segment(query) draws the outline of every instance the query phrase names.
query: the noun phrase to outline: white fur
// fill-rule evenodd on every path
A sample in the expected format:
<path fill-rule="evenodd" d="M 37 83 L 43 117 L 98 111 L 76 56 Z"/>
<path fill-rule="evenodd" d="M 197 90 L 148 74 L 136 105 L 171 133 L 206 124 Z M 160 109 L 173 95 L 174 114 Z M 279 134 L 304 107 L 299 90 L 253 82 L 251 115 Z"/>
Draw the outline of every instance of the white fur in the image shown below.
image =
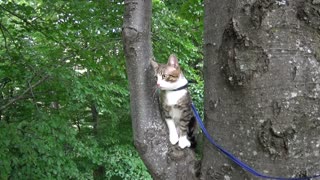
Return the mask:
<path fill-rule="evenodd" d="M 176 128 L 174 121 L 175 120 L 170 119 L 166 119 L 166 121 L 169 131 L 169 138 L 170 142 L 172 145 L 176 144 L 179 140 L 178 134 Z"/>
<path fill-rule="evenodd" d="M 183 86 L 187 84 L 188 82 L 186 78 L 181 74 L 180 75 L 179 79 L 175 82 L 168 82 L 162 79 L 161 75 L 157 75 L 157 80 L 158 78 L 157 83 L 158 85 L 161 90 L 173 90 Z"/>
<path fill-rule="evenodd" d="M 186 147 L 190 147 L 191 145 L 190 141 L 187 139 L 187 136 L 181 136 L 179 139 L 179 143 L 178 144 L 180 148 L 184 149 Z"/>
<path fill-rule="evenodd" d="M 180 99 L 184 96 L 186 95 L 187 91 L 186 89 L 181 89 L 183 90 L 175 91 L 167 91 L 165 95 L 165 98 L 167 105 L 173 105 L 177 104 Z"/>

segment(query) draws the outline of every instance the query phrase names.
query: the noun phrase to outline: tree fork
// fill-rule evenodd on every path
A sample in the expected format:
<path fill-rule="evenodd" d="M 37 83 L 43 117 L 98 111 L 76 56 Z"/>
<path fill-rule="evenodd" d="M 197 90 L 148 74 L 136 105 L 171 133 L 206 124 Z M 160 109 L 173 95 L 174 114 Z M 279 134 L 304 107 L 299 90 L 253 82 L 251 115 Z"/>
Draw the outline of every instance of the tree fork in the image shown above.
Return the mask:
<path fill-rule="evenodd" d="M 123 35 L 124 49 L 126 57 L 126 64 L 129 81 L 132 124 L 134 137 L 134 143 L 141 157 L 154 179 L 197 179 L 196 175 L 196 161 L 194 151 L 188 148 L 181 150 L 176 146 L 172 146 L 169 142 L 167 129 L 160 116 L 158 99 L 153 96 L 155 82 L 153 75 L 153 70 L 150 64 L 150 60 L 152 57 L 151 36 L 150 35 L 151 27 L 152 5 L 151 0 L 127 0 L 125 3 L 125 8 L 123 30 Z"/>

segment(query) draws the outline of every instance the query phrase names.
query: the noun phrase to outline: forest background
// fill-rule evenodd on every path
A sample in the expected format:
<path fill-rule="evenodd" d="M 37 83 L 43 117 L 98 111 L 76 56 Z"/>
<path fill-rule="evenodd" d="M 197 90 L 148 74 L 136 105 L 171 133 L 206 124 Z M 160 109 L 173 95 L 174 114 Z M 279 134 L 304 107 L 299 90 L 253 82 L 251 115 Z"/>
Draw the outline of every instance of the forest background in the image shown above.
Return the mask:
<path fill-rule="evenodd" d="M 121 37 L 124 11 L 124 2 L 116 0 L 102 1 L 80 1 L 19 0 L 15 1 L 0 1 L 0 146 L 0 179 L 152 179 L 133 145 L 129 100 L 128 81 L 126 75 L 125 61 Z M 165 62 L 171 53 L 175 53 L 181 61 L 181 65 L 187 77 L 198 82 L 190 87 L 193 99 L 199 110 L 203 109 L 203 80 L 202 76 L 203 56 L 202 48 L 203 20 L 203 2 L 199 0 L 180 0 L 176 1 L 162 0 L 153 0 L 152 31 L 153 54 L 159 62 Z"/>

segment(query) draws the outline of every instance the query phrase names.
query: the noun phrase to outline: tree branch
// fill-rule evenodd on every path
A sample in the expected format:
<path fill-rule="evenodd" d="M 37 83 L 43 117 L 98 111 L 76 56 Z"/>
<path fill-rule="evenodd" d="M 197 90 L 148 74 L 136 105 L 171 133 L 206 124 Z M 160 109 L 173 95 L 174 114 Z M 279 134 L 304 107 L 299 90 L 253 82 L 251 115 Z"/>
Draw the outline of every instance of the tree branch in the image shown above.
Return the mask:
<path fill-rule="evenodd" d="M 13 16 L 14 16 L 24 22 L 25 24 L 30 26 L 31 27 L 35 30 L 39 32 L 45 37 L 52 40 L 62 46 L 62 47 L 67 48 L 67 46 L 60 41 L 49 35 L 47 35 L 49 34 L 44 32 L 39 28 L 38 27 L 38 26 L 30 22 L 26 19 L 21 16 L 20 15 L 13 12 L 0 5 L 0 8 L 7 12 Z"/>
<path fill-rule="evenodd" d="M 6 47 L 7 52 L 9 52 L 9 49 L 7 43 L 7 39 L 4 31 L 5 27 L 3 26 L 1 22 L 0 23 L 0 29 L 4 39 L 5 49 Z"/>
<path fill-rule="evenodd" d="M 49 75 L 46 75 L 34 84 L 29 86 L 23 93 L 18 96 L 17 96 L 9 101 L 8 103 L 2 106 L 1 105 L 0 111 L 1 111 L 9 107 L 10 105 L 23 98 L 25 94 L 29 93 L 33 89 L 39 85 L 47 79 L 49 78 Z"/>

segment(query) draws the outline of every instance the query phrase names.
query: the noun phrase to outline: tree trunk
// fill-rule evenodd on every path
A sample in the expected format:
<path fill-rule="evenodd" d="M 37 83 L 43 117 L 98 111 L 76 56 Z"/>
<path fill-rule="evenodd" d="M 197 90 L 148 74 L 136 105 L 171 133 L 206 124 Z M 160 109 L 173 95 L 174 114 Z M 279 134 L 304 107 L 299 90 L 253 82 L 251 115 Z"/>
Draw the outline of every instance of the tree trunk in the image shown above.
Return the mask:
<path fill-rule="evenodd" d="M 98 136 L 99 124 L 100 126 L 99 121 L 99 112 L 98 112 L 96 104 L 93 102 L 91 102 L 91 108 L 90 106 L 92 119 L 93 125 L 93 133 L 96 137 Z"/>
<path fill-rule="evenodd" d="M 129 81 L 130 91 L 131 114 L 133 126 L 134 139 L 134 143 L 139 153 L 154 179 L 196 179 L 195 174 L 195 157 L 194 152 L 190 149 L 180 150 L 175 146 L 170 145 L 168 138 L 168 131 L 163 121 L 160 116 L 158 99 L 154 97 L 155 85 L 154 73 L 150 63 L 152 55 L 150 32 L 151 28 L 151 0 L 125 0 L 125 9 L 123 31 L 124 49 L 126 57 L 126 64 Z"/>
<path fill-rule="evenodd" d="M 253 1 L 241 0 L 206 0 L 205 5 L 205 97 L 205 112 L 206 126 L 211 134 L 218 143 L 255 169 L 267 175 L 287 177 L 302 177 L 320 173 L 319 149 L 320 145 L 320 97 L 320 30 L 320 2 L 315 0 L 257 0 Z M 205 140 L 202 168 L 203 179 L 258 179 L 243 170 L 220 153 Z"/>

